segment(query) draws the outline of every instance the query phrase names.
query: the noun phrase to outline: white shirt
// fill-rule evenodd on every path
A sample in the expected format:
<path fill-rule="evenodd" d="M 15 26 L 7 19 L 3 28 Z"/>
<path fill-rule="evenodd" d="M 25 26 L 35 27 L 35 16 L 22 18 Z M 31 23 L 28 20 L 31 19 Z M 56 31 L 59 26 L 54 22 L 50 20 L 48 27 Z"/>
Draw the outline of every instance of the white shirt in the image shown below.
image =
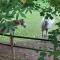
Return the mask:
<path fill-rule="evenodd" d="M 54 18 L 52 21 L 49 17 L 48 19 L 46 19 L 48 23 L 47 28 L 52 28 L 53 25 L 55 21 Z M 45 20 L 44 17 L 41 22 L 43 24 Z"/>
<path fill-rule="evenodd" d="M 54 18 L 53 20 L 49 19 L 48 20 L 48 28 L 52 28 L 52 27 L 54 23 Z"/>

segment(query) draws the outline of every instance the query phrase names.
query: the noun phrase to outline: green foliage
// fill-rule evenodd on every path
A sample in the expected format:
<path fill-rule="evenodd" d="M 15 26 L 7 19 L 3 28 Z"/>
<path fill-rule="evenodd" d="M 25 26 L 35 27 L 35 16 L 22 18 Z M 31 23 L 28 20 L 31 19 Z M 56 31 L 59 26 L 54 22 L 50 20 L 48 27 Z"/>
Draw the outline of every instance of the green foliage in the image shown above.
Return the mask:
<path fill-rule="evenodd" d="M 0 23 L 0 33 L 5 34 L 5 33 L 11 33 L 13 36 L 14 32 L 17 27 L 16 26 L 14 26 L 15 24 L 13 22 L 7 22 L 6 20 L 5 22 L 3 20 L 2 23 Z M 3 23 L 4 22 L 4 23 Z"/>
<path fill-rule="evenodd" d="M 37 59 L 40 60 L 44 60 L 44 58 L 45 57 L 41 56 Z"/>
<path fill-rule="evenodd" d="M 55 46 L 56 48 L 58 45 L 57 36 L 56 38 L 57 35 L 56 30 L 51 31 L 53 32 L 48 32 L 52 35 L 49 35 L 49 38 L 51 41 Z"/>
<path fill-rule="evenodd" d="M 59 27 L 57 29 L 50 32 L 48 32 L 52 35 L 49 35 L 49 38 L 54 45 L 54 51 L 49 53 L 51 54 L 49 55 L 54 55 L 54 59 L 57 60 L 59 59 L 56 57 L 60 56 L 60 51 L 57 50 L 57 47 L 60 47 L 58 43 L 58 41 L 57 36 L 60 35 L 60 22 L 55 24 Z"/>
<path fill-rule="evenodd" d="M 17 15 L 17 10 L 20 16 L 21 14 L 22 17 L 26 17 L 25 15 L 28 11 L 29 12 L 32 13 L 32 10 L 37 10 L 37 12 L 40 8 L 40 4 L 36 3 L 38 0 L 26 0 L 26 3 L 24 4 L 20 1 L 22 0 L 0 0 L 0 19 L 4 18 L 10 20 L 12 19 L 10 18 L 14 18 L 15 14 Z M 16 20 L 18 18 L 16 15 Z M 25 13 L 24 15 L 24 10 L 25 12 Z M 10 12 L 11 12 L 11 13 L 10 14 Z M 2 16 L 3 16 L 3 17 L 2 18 Z"/>
<path fill-rule="evenodd" d="M 40 52 L 40 56 L 44 56 L 42 57 L 46 56 L 46 55 L 45 51 L 41 51 L 43 52 Z"/>
<path fill-rule="evenodd" d="M 18 12 L 16 15 L 16 20 L 18 20 L 19 14 Z"/>
<path fill-rule="evenodd" d="M 26 3 L 21 2 L 21 0 L 0 0 L 0 21 L 1 23 L 0 23 L 0 26 L 3 28 L 5 27 L 6 28 L 6 32 L 8 30 L 9 31 L 9 30 L 12 31 L 15 30 L 15 27 L 14 28 L 12 24 L 8 24 L 8 23 L 6 23 L 7 20 L 12 20 L 12 18 L 14 18 L 15 17 L 17 21 L 20 15 L 25 18 L 26 18 L 25 14 L 28 12 L 32 13 L 32 10 L 37 10 L 38 11 L 38 9 L 40 9 L 40 5 L 38 3 L 36 3 L 37 2 L 37 0 L 26 0 Z M 2 24 L 3 19 L 6 21 L 4 22 L 5 24 Z M 25 13 L 24 13 L 25 12 Z M 16 17 L 15 16 L 16 16 Z M 5 25 L 5 26 L 4 26 Z"/>
<path fill-rule="evenodd" d="M 42 10 L 40 13 L 40 16 L 44 16 L 45 15 L 45 11 Z"/>
<path fill-rule="evenodd" d="M 50 56 L 55 55 L 56 57 L 60 56 L 60 51 L 54 51 L 49 53 Z"/>
<path fill-rule="evenodd" d="M 57 30 L 53 30 L 50 32 L 48 33 L 52 35 L 49 35 L 49 39 L 53 41 L 51 41 L 57 48 L 58 44 L 57 36 L 60 35 L 60 26 L 60 22 L 55 24 L 59 27 L 59 28 L 55 29 Z"/>
<path fill-rule="evenodd" d="M 60 0 L 48 0 L 51 6 L 55 7 L 55 10 L 59 12 L 60 14 Z"/>
<path fill-rule="evenodd" d="M 44 58 L 46 55 L 45 51 L 44 51 L 40 52 L 40 54 L 38 60 L 44 60 Z"/>
<path fill-rule="evenodd" d="M 8 31 L 9 32 L 12 34 L 12 32 L 14 32 L 16 28 L 16 25 L 15 27 L 13 23 L 7 23 L 7 20 L 12 20 L 10 19 L 14 18 L 15 14 L 17 16 L 15 17 L 17 21 L 19 17 L 19 15 L 20 15 L 25 18 L 26 18 L 25 14 L 28 12 L 30 12 L 32 15 L 32 10 L 36 10 L 39 11 L 40 15 L 43 16 L 46 14 L 49 16 L 51 16 L 46 13 L 50 13 L 55 15 L 57 11 L 60 13 L 60 0 L 39 0 L 41 2 L 43 2 L 42 6 L 43 4 L 48 2 L 50 5 L 49 7 L 45 6 L 41 7 L 41 4 L 37 2 L 38 0 L 30 0 L 26 0 L 26 2 L 22 2 L 21 0 L 0 0 L 0 29 L 5 29 L 5 32 L 2 33 L 4 33 Z M 59 35 L 59 29 L 57 29 L 49 33 L 53 33 L 49 36 L 49 39 L 53 40 L 51 41 L 55 46 L 56 48 L 58 46 L 57 42 L 57 38 L 56 37 L 58 32 Z M 44 60 L 44 56 L 46 55 L 45 51 L 41 52 L 40 53 L 40 58 L 39 56 L 38 60 Z M 56 51 L 52 52 L 49 54 L 54 55 L 56 56 L 60 55 L 60 52 Z M 52 6 L 54 8 L 54 12 L 53 9 L 51 8 Z M 58 25 L 60 25 L 59 23 Z M 17 14 L 17 12 L 18 12 L 18 13 Z M 25 13 L 24 14 L 24 12 L 25 12 Z"/>

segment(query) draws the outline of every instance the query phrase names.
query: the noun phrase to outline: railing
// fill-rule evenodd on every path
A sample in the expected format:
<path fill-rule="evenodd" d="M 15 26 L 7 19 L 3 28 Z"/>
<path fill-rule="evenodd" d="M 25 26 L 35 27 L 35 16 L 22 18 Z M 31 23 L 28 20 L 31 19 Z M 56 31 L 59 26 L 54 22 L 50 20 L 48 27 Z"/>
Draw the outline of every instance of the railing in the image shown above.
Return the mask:
<path fill-rule="evenodd" d="M 46 41 L 50 41 L 51 42 L 53 40 L 47 39 L 40 38 L 42 39 L 38 38 L 34 38 L 30 37 L 18 36 L 13 35 L 12 37 L 17 38 L 21 38 L 28 39 L 35 40 Z M 10 35 L 6 34 L 0 34 L 0 35 L 10 37 Z M 60 43 L 60 41 L 57 42 Z"/>
<path fill-rule="evenodd" d="M 44 39 L 42 38 L 43 39 L 37 38 L 28 37 L 20 36 L 16 36 L 14 35 L 11 37 L 16 38 L 20 38 L 27 39 L 36 40 L 34 41 L 38 40 L 43 41 L 50 42 L 53 41 L 48 39 Z M 14 45 L 13 47 L 26 49 L 34 50 L 39 51 L 43 51 L 39 49 L 30 48 L 18 46 Z M 10 35 L 4 34 L 0 34 L 0 35 L 10 37 Z M 8 46 L 10 46 L 12 45 L 1 43 L 0 44 Z M 60 41 L 57 42 L 60 43 Z M 46 51 L 49 52 L 51 51 Z"/>
<path fill-rule="evenodd" d="M 18 36 L 11 36 L 14 38 L 18 38 L 29 39 L 37 41 L 38 40 L 42 41 L 51 42 L 51 40 L 46 39 L 34 38 L 30 37 Z M 18 48 L 19 48 L 32 50 L 37 51 L 44 51 L 42 49 L 38 49 L 34 48 L 25 47 L 14 45 L 12 46 Z M 0 34 L 0 35 L 10 37 L 10 35 L 4 34 Z M 12 45 L 0 43 L 1 45 L 10 46 Z M 54 52 L 52 51 L 48 51 L 50 50 L 46 51 L 47 52 Z M 60 41 L 57 42 L 60 43 Z"/>

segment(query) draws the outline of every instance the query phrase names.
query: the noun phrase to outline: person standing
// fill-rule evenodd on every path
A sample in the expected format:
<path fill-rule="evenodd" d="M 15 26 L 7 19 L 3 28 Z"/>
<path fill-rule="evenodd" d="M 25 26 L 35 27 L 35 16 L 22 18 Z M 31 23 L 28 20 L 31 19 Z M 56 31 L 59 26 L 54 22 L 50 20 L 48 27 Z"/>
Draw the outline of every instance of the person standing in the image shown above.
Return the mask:
<path fill-rule="evenodd" d="M 46 36 L 48 36 L 48 29 L 52 28 L 53 25 L 55 21 L 54 21 L 52 16 L 45 16 L 45 17 L 42 22 L 42 37 L 44 37 L 44 30 L 46 32 Z"/>
<path fill-rule="evenodd" d="M 47 35 L 48 29 L 48 16 L 45 16 L 44 21 L 42 23 L 42 38 L 43 36 L 44 31 L 46 31 L 46 35 Z"/>

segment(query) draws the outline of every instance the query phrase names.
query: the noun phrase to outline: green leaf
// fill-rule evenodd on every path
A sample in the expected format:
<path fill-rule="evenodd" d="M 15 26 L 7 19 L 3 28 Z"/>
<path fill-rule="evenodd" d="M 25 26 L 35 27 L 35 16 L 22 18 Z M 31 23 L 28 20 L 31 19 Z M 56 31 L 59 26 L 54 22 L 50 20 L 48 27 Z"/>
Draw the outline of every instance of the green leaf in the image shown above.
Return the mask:
<path fill-rule="evenodd" d="M 32 14 L 32 11 L 29 7 L 28 11 Z"/>
<path fill-rule="evenodd" d="M 27 15 L 28 10 L 27 8 L 25 12 Z"/>
<path fill-rule="evenodd" d="M 19 17 L 19 13 L 17 13 L 16 15 L 16 19 L 17 21 Z"/>
<path fill-rule="evenodd" d="M 37 59 L 40 60 L 44 60 L 44 58 L 45 57 L 41 56 Z"/>
<path fill-rule="evenodd" d="M 40 52 L 40 56 L 46 56 L 46 55 L 45 51 L 41 51 L 43 52 Z"/>
<path fill-rule="evenodd" d="M 57 56 L 55 57 L 60 56 L 60 51 L 52 51 L 54 52 L 50 52 L 50 56 L 54 55 Z"/>
<path fill-rule="evenodd" d="M 40 16 L 44 16 L 45 14 L 45 12 L 40 12 Z"/>
<path fill-rule="evenodd" d="M 26 18 L 25 13 L 24 15 L 21 11 L 20 14 L 22 17 Z"/>
<path fill-rule="evenodd" d="M 21 12 L 24 12 L 26 9 L 27 8 L 23 8 L 22 7 Z"/>

